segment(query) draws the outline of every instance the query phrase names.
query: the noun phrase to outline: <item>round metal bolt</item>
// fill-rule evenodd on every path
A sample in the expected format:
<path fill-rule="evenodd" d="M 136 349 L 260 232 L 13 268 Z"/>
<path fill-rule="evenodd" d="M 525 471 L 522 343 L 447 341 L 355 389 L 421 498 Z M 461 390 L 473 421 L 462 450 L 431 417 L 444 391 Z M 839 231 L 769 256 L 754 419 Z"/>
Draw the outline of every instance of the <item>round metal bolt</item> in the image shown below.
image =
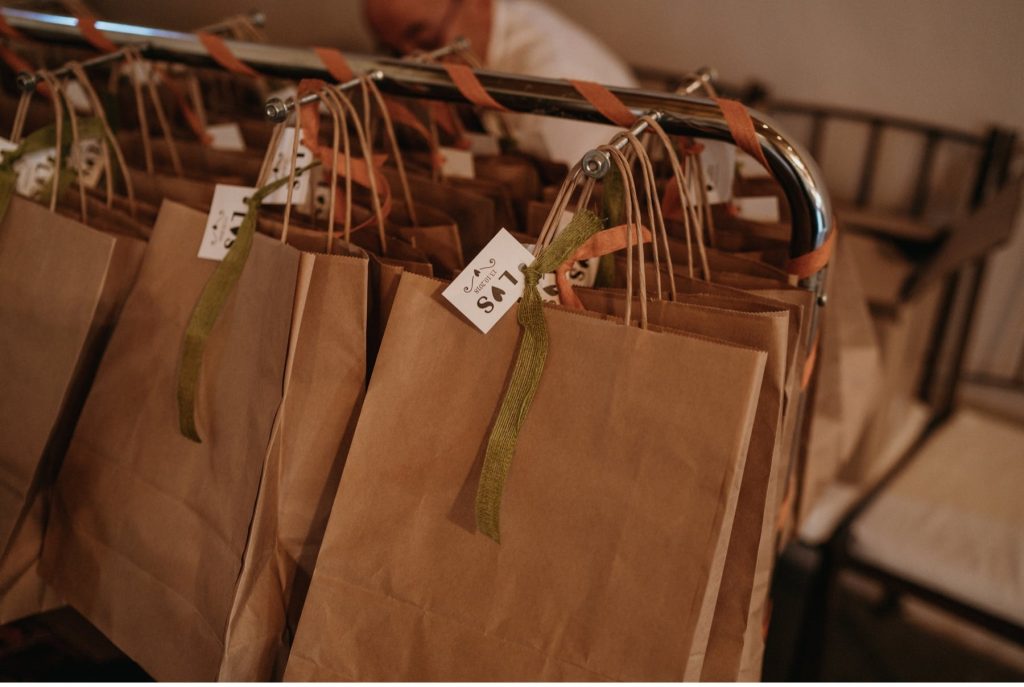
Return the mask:
<path fill-rule="evenodd" d="M 611 162 L 606 152 L 596 150 L 592 150 L 584 155 L 581 162 L 581 166 L 584 173 L 591 178 L 600 179 L 604 177 L 610 169 Z"/>
<path fill-rule="evenodd" d="M 270 98 L 265 104 L 265 115 L 268 120 L 275 122 L 282 122 L 288 117 L 288 108 L 284 101 L 279 98 Z"/>
<path fill-rule="evenodd" d="M 716 69 L 712 67 L 704 66 L 697 70 L 697 75 L 705 82 L 710 82 L 718 80 L 718 73 Z"/>
<path fill-rule="evenodd" d="M 21 92 L 28 92 L 34 90 L 38 82 L 38 77 L 28 72 L 20 72 L 16 78 L 16 84 Z"/>
<path fill-rule="evenodd" d="M 828 299 L 827 294 L 822 294 L 818 296 L 817 301 L 818 307 L 822 307 L 826 306 Z"/>

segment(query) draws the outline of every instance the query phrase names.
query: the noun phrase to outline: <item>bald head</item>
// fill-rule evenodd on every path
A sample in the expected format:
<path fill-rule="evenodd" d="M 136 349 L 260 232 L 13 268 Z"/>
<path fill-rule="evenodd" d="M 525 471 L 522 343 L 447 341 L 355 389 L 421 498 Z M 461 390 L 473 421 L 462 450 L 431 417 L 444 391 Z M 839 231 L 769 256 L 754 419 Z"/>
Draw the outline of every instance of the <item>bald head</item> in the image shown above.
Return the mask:
<path fill-rule="evenodd" d="M 380 42 L 404 55 L 418 50 L 432 50 L 447 44 L 461 36 L 469 39 L 474 53 L 483 60 L 486 55 L 486 49 L 490 34 L 491 8 L 492 0 L 365 0 L 365 14 L 373 33 Z"/>

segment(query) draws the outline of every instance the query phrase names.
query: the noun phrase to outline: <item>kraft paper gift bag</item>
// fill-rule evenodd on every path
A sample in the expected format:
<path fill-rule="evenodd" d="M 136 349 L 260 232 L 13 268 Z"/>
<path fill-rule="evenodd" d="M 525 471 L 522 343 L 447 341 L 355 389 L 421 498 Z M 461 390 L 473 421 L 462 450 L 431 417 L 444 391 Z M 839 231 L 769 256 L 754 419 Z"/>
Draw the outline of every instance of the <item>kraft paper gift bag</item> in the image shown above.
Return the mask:
<path fill-rule="evenodd" d="M 768 358 L 759 398 L 727 548 L 722 558 L 721 580 L 716 604 L 712 604 L 703 629 L 706 648 L 695 647 L 688 677 L 708 681 L 736 680 L 749 615 L 758 550 L 762 545 L 763 529 L 775 527 L 773 515 L 766 512 L 770 478 L 778 465 L 779 433 L 784 393 L 789 314 L 785 309 L 760 308 L 754 312 L 722 307 L 687 302 L 684 294 L 679 302 L 655 301 L 648 304 L 648 316 L 652 323 L 686 332 L 715 338 L 768 351 Z M 620 316 L 624 311 L 625 294 L 608 291 L 578 289 L 577 293 L 587 309 Z"/>
<path fill-rule="evenodd" d="M 206 215 L 170 201 L 163 204 L 135 286 L 125 305 L 98 372 L 56 484 L 41 565 L 43 575 L 66 600 L 156 679 L 215 679 L 224 649 L 224 636 L 243 559 L 271 430 L 281 399 L 299 256 L 298 251 L 267 237 L 255 234 L 250 254 L 207 339 L 195 396 L 199 443 L 183 436 L 178 394 L 186 327 L 211 275 L 226 263 L 197 258 Z"/>
<path fill-rule="evenodd" d="M 518 231 L 518 223 L 516 213 L 507 189 L 501 184 L 492 180 L 477 178 L 472 179 L 466 178 L 452 177 L 444 180 L 444 184 L 455 190 L 468 192 L 483 196 L 491 200 L 494 205 L 494 222 L 496 227 L 503 227 L 511 231 Z"/>
<path fill-rule="evenodd" d="M 301 255 L 284 396 L 272 433 L 250 535 L 226 632 L 225 651 L 218 679 L 231 681 L 280 679 L 314 568 L 320 544 L 341 475 L 365 386 L 367 363 L 367 259 L 363 253 L 340 246 L 347 254 L 316 252 L 324 243 L 313 244 L 304 237 L 294 241 L 289 231 L 289 244 L 309 251 Z"/>
<path fill-rule="evenodd" d="M 149 204 L 159 207 L 165 199 L 181 203 L 197 210 L 208 210 L 213 198 L 215 183 L 158 172 L 149 173 L 130 167 L 129 172 L 137 198 Z M 240 177 L 232 181 L 226 182 L 241 185 L 251 183 L 251 179 L 245 181 Z"/>
<path fill-rule="evenodd" d="M 189 178 L 207 181 L 220 181 L 227 178 L 254 179 L 258 177 L 263 159 L 262 148 L 255 148 L 250 152 L 218 150 L 194 140 L 172 139 L 172 145 L 183 169 Z M 131 166 L 141 169 L 145 168 L 145 151 L 142 132 L 119 132 L 118 140 Z M 168 174 L 173 173 L 172 154 L 166 139 L 159 136 L 150 136 L 151 153 L 157 170 Z"/>
<path fill-rule="evenodd" d="M 774 513 L 767 502 L 778 472 L 779 428 L 783 411 L 791 314 L 785 304 L 686 279 L 679 290 L 673 279 L 671 292 L 675 301 L 657 300 L 647 303 L 647 317 L 655 324 L 762 348 L 768 352 L 768 362 L 742 479 L 734 495 L 735 515 L 728 525 L 730 534 L 716 561 L 720 584 L 715 595 L 710 596 L 702 614 L 686 677 L 713 680 L 735 679 L 745 639 L 745 631 L 750 614 L 759 554 L 762 549 L 771 546 L 771 537 L 764 535 L 774 527 Z M 562 302 L 610 314 L 624 315 L 627 297 L 623 289 L 576 290 L 577 298 L 572 298 L 571 282 L 560 283 Z M 574 259 L 593 258 L 619 247 L 605 242 L 606 251 L 588 252 L 589 244 L 580 249 Z M 699 292 L 703 288 L 726 292 L 717 296 Z M 640 303 L 634 302 L 633 312 L 639 311 Z"/>
<path fill-rule="evenodd" d="M 403 202 L 394 201 L 387 222 L 392 231 L 425 253 L 434 267 L 435 273 L 441 276 L 450 277 L 458 273 L 465 264 L 458 228 L 453 218 L 442 211 L 420 202 L 416 203 L 416 223 L 411 220 L 408 207 Z"/>
<path fill-rule="evenodd" d="M 477 193 L 459 189 L 415 175 L 409 175 L 407 180 L 413 197 L 418 205 L 424 203 L 445 212 L 455 220 L 465 255 L 475 255 L 493 238 L 496 228 L 501 226 L 496 223 L 494 202 L 489 198 Z M 400 182 L 397 171 L 385 168 L 382 172 L 394 187 Z"/>
<path fill-rule="evenodd" d="M 0 379 L 4 379 L 0 402 L 0 433 L 4 437 L 0 470 L 4 487 L 0 501 L 0 621 L 5 622 L 52 607 L 54 595 L 46 588 L 37 572 L 49 486 L 62 458 L 104 344 L 138 267 L 142 243 L 100 232 L 24 199 L 13 197 L 0 225 Z"/>
<path fill-rule="evenodd" d="M 511 312 L 484 337 L 440 300 L 444 283 L 404 273 L 343 476 L 285 675 L 286 679 L 497 680 L 524 679 L 678 679 L 683 676 L 725 518 L 726 502 L 745 457 L 767 355 L 761 351 L 665 331 L 644 330 L 607 319 L 543 307 L 549 345 L 542 375 L 518 435 L 501 505 L 501 544 L 476 530 L 472 505 L 481 475 L 481 458 L 506 389 L 520 334 Z"/>

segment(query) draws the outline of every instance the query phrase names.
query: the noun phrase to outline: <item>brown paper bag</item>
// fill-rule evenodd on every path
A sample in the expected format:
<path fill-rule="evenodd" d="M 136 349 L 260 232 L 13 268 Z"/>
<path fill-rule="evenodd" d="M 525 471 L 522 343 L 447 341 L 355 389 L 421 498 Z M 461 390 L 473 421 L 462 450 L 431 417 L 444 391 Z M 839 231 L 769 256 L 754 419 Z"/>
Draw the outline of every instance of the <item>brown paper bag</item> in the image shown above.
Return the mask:
<path fill-rule="evenodd" d="M 3 496 L 0 500 L 0 623 L 55 607 L 58 598 L 38 574 L 37 566 L 43 538 L 50 489 L 108 337 L 137 272 L 144 243 L 97 231 L 16 196 L 0 224 L 0 371 L 4 392 L 0 397 L 0 432 L 4 437 L 2 454 Z"/>
<path fill-rule="evenodd" d="M 387 219 L 388 224 L 396 234 L 409 242 L 427 255 L 436 273 L 445 276 L 454 276 L 464 267 L 465 261 L 458 229 L 454 220 L 444 212 L 423 203 L 416 203 L 416 216 L 419 223 L 413 224 L 407 206 L 399 201 L 394 201 L 392 210 Z"/>
<path fill-rule="evenodd" d="M 179 140 L 174 140 L 174 146 L 183 168 L 191 179 L 211 181 L 233 178 L 252 180 L 258 178 L 263 159 L 262 153 L 218 150 L 193 140 Z M 117 138 L 130 165 L 139 169 L 145 168 L 145 159 L 142 135 L 138 132 L 120 132 Z M 157 169 L 165 173 L 172 173 L 171 153 L 165 139 L 161 136 L 150 136 L 151 141 L 153 160 Z M 268 132 L 272 130 L 272 126 L 264 125 Z"/>
<path fill-rule="evenodd" d="M 135 288 L 126 303 L 95 380 L 56 485 L 41 565 L 41 573 L 70 604 L 156 679 L 214 679 L 224 650 L 224 634 L 244 553 L 273 420 L 279 406 L 298 265 L 298 251 L 257 234 L 248 261 L 207 342 L 199 386 L 197 415 L 203 443 L 195 443 L 180 434 L 176 390 L 184 333 L 196 301 L 217 263 L 196 257 L 206 219 L 205 215 L 169 201 L 162 206 Z"/>
<path fill-rule="evenodd" d="M 424 203 L 445 212 L 455 220 L 465 255 L 474 256 L 486 245 L 500 227 L 496 222 L 494 201 L 485 196 L 468 190 L 458 189 L 415 175 L 409 175 L 407 179 L 415 204 Z M 397 188 L 400 181 L 397 172 L 388 167 L 381 171 L 393 186 Z"/>
<path fill-rule="evenodd" d="M 350 442 L 364 389 L 366 371 L 367 265 L 366 256 L 306 252 L 301 256 L 284 397 L 272 434 L 250 534 L 226 632 L 224 655 L 218 679 L 232 681 L 281 679 L 290 644 L 296 628 Z M 312 245 L 289 237 L 289 244 L 315 250 L 323 244 Z"/>
<path fill-rule="evenodd" d="M 502 504 L 502 542 L 500 546 L 474 529 L 473 502 L 480 461 L 516 348 L 520 330 L 511 312 L 484 337 L 439 300 L 443 283 L 407 274 L 402 279 L 372 383 L 364 405 L 288 665 L 286 679 L 508 680 L 513 679 L 678 679 L 683 675 L 725 513 L 725 501 L 745 455 L 765 359 L 763 352 L 673 333 L 645 331 L 596 317 L 545 308 L 550 340 L 546 367 L 519 437 Z"/>
<path fill-rule="evenodd" d="M 718 562 L 721 578 L 716 601 L 705 612 L 702 642 L 693 648 L 687 677 L 709 681 L 736 680 L 750 609 L 757 555 L 762 543 L 764 528 L 774 528 L 774 515 L 766 509 L 772 473 L 776 471 L 785 380 L 789 314 L 786 309 L 763 306 L 752 311 L 734 309 L 734 304 L 722 299 L 714 306 L 689 302 L 684 294 L 677 302 L 655 301 L 648 304 L 648 318 L 658 325 L 766 350 L 768 356 L 742 479 L 738 491 L 727 551 L 723 551 Z M 617 291 L 580 289 L 576 292 L 587 309 L 619 316 L 624 312 L 625 294 Z"/>
<path fill-rule="evenodd" d="M 152 174 L 130 167 L 129 171 L 136 196 L 145 202 L 159 207 L 165 199 L 184 204 L 191 208 L 204 211 L 209 209 L 213 196 L 215 183 L 157 172 Z M 240 178 L 231 183 L 244 185 L 245 181 Z"/>

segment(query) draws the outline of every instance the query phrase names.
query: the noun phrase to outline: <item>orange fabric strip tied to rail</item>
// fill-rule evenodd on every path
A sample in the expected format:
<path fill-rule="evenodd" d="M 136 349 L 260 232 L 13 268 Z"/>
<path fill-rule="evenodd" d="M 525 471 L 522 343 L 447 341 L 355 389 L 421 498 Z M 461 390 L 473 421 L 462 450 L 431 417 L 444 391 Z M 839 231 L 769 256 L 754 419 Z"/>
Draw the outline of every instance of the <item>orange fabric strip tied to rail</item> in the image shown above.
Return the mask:
<path fill-rule="evenodd" d="M 7 38 L 16 40 L 26 38 L 23 34 L 9 24 L 1 12 L 0 15 L 0 35 L 1 35 Z"/>
<path fill-rule="evenodd" d="M 252 77 L 258 76 L 256 71 L 235 56 L 222 38 L 213 34 L 205 32 L 197 32 L 197 36 L 213 60 L 226 70 L 236 74 Z"/>
<path fill-rule="evenodd" d="M 633 126 L 637 118 L 623 102 L 614 94 L 602 85 L 594 82 L 575 80 L 568 80 L 578 93 L 611 122 L 619 126 L 628 128 Z"/>
<path fill-rule="evenodd" d="M 333 48 L 321 47 L 313 47 L 312 49 L 331 76 L 340 83 L 350 81 L 355 78 L 355 73 L 348 64 L 347 60 L 341 52 Z"/>
<path fill-rule="evenodd" d="M 817 273 L 827 265 L 831 257 L 837 234 L 837 228 L 833 223 L 833 229 L 828 238 L 821 246 L 805 254 L 789 260 L 786 266 L 787 272 L 796 276 L 801 279 L 809 277 Z"/>
<path fill-rule="evenodd" d="M 753 122 L 745 106 L 740 102 L 733 100 L 718 98 L 714 100 L 722 111 L 735 143 L 740 149 L 754 157 L 770 174 L 772 170 L 759 143 Z"/>
<path fill-rule="evenodd" d="M 737 101 L 719 98 L 714 100 L 722 111 L 736 145 L 744 151 L 754 157 L 767 171 L 772 172 L 757 137 L 755 127 L 746 107 Z M 814 275 L 827 265 L 831 256 L 837 232 L 835 226 L 825 243 L 810 252 L 789 260 L 786 267 L 788 273 L 802 279 Z M 813 366 L 813 358 L 808 360 Z"/>
<path fill-rule="evenodd" d="M 472 69 L 466 65 L 452 64 L 442 64 L 459 92 L 470 102 L 478 107 L 505 112 L 511 112 L 508 108 L 495 100 L 486 90 Z"/>
<path fill-rule="evenodd" d="M 100 30 L 96 28 L 96 18 L 85 14 L 76 14 L 77 27 L 82 36 L 95 48 L 101 52 L 108 53 L 117 51 L 118 47 L 103 34 Z"/>

